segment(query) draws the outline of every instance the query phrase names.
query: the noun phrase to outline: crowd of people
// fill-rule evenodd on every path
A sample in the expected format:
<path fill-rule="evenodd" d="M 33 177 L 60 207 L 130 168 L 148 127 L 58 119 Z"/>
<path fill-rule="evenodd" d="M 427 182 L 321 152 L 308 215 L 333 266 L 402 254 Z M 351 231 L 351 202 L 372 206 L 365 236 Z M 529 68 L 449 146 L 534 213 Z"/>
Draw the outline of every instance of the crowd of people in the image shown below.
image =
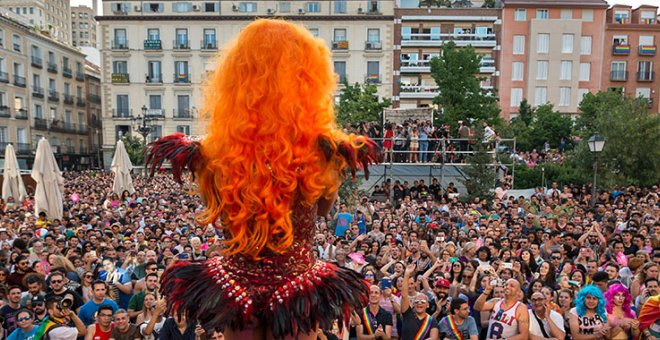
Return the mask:
<path fill-rule="evenodd" d="M 328 216 L 318 218 L 312 256 L 359 272 L 369 284 L 369 306 L 353 312 L 349 324 L 318 330 L 318 338 L 398 339 L 597 339 L 660 338 L 660 290 L 658 283 L 660 268 L 660 192 L 657 187 L 645 188 L 630 187 L 597 195 L 595 209 L 589 209 L 590 191 L 554 185 L 527 198 L 505 196 L 491 200 L 460 200 L 455 187 L 443 188 L 436 179 L 427 186 L 421 179 L 413 184 L 385 181 L 372 196 L 358 197 L 353 207 L 340 200 Z M 166 296 L 159 296 L 159 276 L 169 266 L 180 261 L 203 260 L 220 254 L 222 237 L 213 227 L 197 225 L 195 217 L 204 207 L 192 187 L 181 186 L 162 174 L 149 178 L 135 177 L 136 193 L 113 194 L 111 172 L 65 172 L 64 217 L 54 220 L 43 214 L 33 215 L 32 200 L 1 202 L 0 255 L 0 317 L 6 339 L 41 339 L 44 334 L 53 339 L 221 339 L 221 330 L 202 328 L 197 321 L 166 313 Z"/>

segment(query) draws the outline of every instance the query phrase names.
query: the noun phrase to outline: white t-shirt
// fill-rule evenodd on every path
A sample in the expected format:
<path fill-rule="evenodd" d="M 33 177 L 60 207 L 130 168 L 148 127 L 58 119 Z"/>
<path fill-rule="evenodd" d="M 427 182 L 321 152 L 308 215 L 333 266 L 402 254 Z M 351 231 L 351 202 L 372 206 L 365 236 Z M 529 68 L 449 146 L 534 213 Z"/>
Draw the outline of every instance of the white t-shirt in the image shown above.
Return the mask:
<path fill-rule="evenodd" d="M 78 331 L 77 328 L 73 327 L 61 326 L 63 327 L 58 327 L 53 329 L 49 332 L 48 333 L 49 338 L 52 340 L 67 340 L 76 339 L 78 335 Z"/>
<path fill-rule="evenodd" d="M 544 337 L 543 333 L 536 318 L 532 309 L 529 309 L 529 329 L 530 335 L 532 335 L 540 337 Z M 561 331 L 565 332 L 564 325 L 564 321 L 562 315 L 552 309 L 550 313 L 550 318 L 552 321 Z M 541 320 L 546 333 L 549 337 L 553 337 L 550 330 L 551 330 L 547 320 L 540 316 L 539 317 Z"/>

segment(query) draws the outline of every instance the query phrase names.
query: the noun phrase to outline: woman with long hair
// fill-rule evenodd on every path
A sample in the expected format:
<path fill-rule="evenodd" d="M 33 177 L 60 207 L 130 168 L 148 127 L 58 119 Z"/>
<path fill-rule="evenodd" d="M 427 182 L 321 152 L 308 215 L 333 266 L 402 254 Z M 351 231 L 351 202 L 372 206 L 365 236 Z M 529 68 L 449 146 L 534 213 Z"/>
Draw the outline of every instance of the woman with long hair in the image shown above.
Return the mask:
<path fill-rule="evenodd" d="M 85 271 L 83 275 L 82 276 L 81 285 L 81 289 L 82 293 L 81 295 L 85 303 L 93 299 L 93 289 L 94 273 L 91 271 Z"/>
<path fill-rule="evenodd" d="M 197 218 L 201 225 L 212 224 L 225 235 L 223 255 L 203 262 L 180 262 L 167 269 L 162 278 L 162 292 L 168 299 L 168 311 L 184 313 L 189 320 L 197 320 L 207 329 L 229 325 L 225 330 L 226 338 L 250 338 L 254 336 L 316 338 L 316 328 L 330 329 L 336 319 L 346 318 L 351 309 L 359 309 L 369 300 L 359 273 L 329 263 L 312 261 L 311 250 L 316 218 L 329 215 L 343 179 L 362 168 L 368 176 L 368 164 L 381 160 L 376 144 L 365 136 L 346 135 L 337 125 L 334 110 L 334 96 L 337 76 L 332 69 L 331 54 L 323 40 L 316 38 L 303 26 L 280 20 L 259 19 L 241 30 L 237 39 L 224 48 L 216 70 L 207 83 L 203 107 L 206 135 L 200 142 L 179 134 L 163 137 L 149 146 L 146 163 L 153 171 L 168 159 L 175 179 L 181 181 L 181 172 L 187 168 L 193 173 L 206 208 Z"/>
<path fill-rule="evenodd" d="M 610 327 L 607 321 L 606 302 L 602 293 L 599 288 L 594 285 L 588 285 L 581 289 L 578 293 L 575 300 L 575 307 L 571 309 L 569 321 L 571 335 L 576 340 L 607 339 L 610 334 Z"/>
<path fill-rule="evenodd" d="M 630 288 L 630 293 L 632 297 L 633 301 L 638 297 L 642 290 L 643 285 L 647 278 L 653 277 L 657 279 L 660 279 L 659 275 L 660 271 L 660 267 L 657 263 L 653 262 L 647 262 L 635 276 L 631 283 Z"/>
<path fill-rule="evenodd" d="M 639 322 L 636 318 L 635 312 L 631 308 L 632 297 L 627 287 L 617 283 L 610 286 L 604 295 L 606 302 L 607 317 L 612 327 L 611 336 L 611 340 L 626 340 L 630 337 L 637 339 L 639 335 Z"/>
<path fill-rule="evenodd" d="M 561 311 L 562 316 L 564 320 L 565 329 L 570 330 L 569 320 L 570 318 L 570 312 L 573 307 L 573 298 L 574 296 L 572 291 L 568 289 L 562 289 L 559 293 L 557 297 L 557 304 Z M 566 336 L 570 336 L 570 331 L 566 332 Z"/>
<path fill-rule="evenodd" d="M 548 286 L 554 289 L 557 285 L 555 275 L 555 269 L 553 264 L 548 261 L 544 261 L 539 267 L 539 274 L 537 279 L 541 280 L 543 282 L 544 286 Z"/>

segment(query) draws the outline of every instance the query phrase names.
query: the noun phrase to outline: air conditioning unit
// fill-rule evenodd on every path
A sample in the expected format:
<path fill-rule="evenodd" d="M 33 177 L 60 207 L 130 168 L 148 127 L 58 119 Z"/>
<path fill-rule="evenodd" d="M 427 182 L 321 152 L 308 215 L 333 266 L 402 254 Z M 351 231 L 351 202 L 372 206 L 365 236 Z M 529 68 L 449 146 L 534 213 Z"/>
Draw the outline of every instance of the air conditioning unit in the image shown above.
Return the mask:
<path fill-rule="evenodd" d="M 267 14 L 269 15 L 273 15 L 275 12 L 273 9 L 269 8 L 267 10 Z"/>
<path fill-rule="evenodd" d="M 134 11 L 136 12 L 140 12 L 142 11 L 142 7 L 140 6 L 136 6 L 138 5 L 134 6 Z"/>
<path fill-rule="evenodd" d="M 364 12 L 363 13 L 363 8 L 361 7 L 359 7 L 357 11 L 358 14 L 363 14 Z"/>
<path fill-rule="evenodd" d="M 235 5 L 232 5 L 232 10 L 233 12 L 237 12 L 239 11 L 239 7 Z"/>
<path fill-rule="evenodd" d="M 200 11 L 200 6 L 198 5 L 193 5 L 192 8 L 193 11 Z"/>
<path fill-rule="evenodd" d="M 298 14 L 302 15 L 305 14 L 305 10 L 301 8 L 298 10 Z"/>

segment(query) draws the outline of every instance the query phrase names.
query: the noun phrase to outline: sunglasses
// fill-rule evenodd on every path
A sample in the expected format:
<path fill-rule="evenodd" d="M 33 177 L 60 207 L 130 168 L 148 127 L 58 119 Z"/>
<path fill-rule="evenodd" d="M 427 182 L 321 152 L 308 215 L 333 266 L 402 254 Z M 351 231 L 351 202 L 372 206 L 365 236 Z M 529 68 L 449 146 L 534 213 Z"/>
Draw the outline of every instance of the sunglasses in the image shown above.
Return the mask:
<path fill-rule="evenodd" d="M 27 316 L 29 317 L 19 318 L 15 319 L 19 322 L 32 320 L 31 319 L 31 317 Z"/>
<path fill-rule="evenodd" d="M 38 306 L 42 306 L 45 304 L 42 302 L 32 302 L 32 305 L 33 307 Z"/>
<path fill-rule="evenodd" d="M 51 280 L 51 284 L 59 284 L 63 282 L 63 280 Z"/>
<path fill-rule="evenodd" d="M 561 260 L 561 257 L 552 257 L 553 260 Z"/>
<path fill-rule="evenodd" d="M 110 314 L 98 314 L 99 317 L 111 317 L 114 315 Z"/>
<path fill-rule="evenodd" d="M 423 304 L 427 303 L 427 301 L 422 299 L 418 299 L 420 300 L 414 300 L 413 303 L 416 304 Z"/>
<path fill-rule="evenodd" d="M 93 275 L 85 275 L 85 278 L 93 278 Z"/>

